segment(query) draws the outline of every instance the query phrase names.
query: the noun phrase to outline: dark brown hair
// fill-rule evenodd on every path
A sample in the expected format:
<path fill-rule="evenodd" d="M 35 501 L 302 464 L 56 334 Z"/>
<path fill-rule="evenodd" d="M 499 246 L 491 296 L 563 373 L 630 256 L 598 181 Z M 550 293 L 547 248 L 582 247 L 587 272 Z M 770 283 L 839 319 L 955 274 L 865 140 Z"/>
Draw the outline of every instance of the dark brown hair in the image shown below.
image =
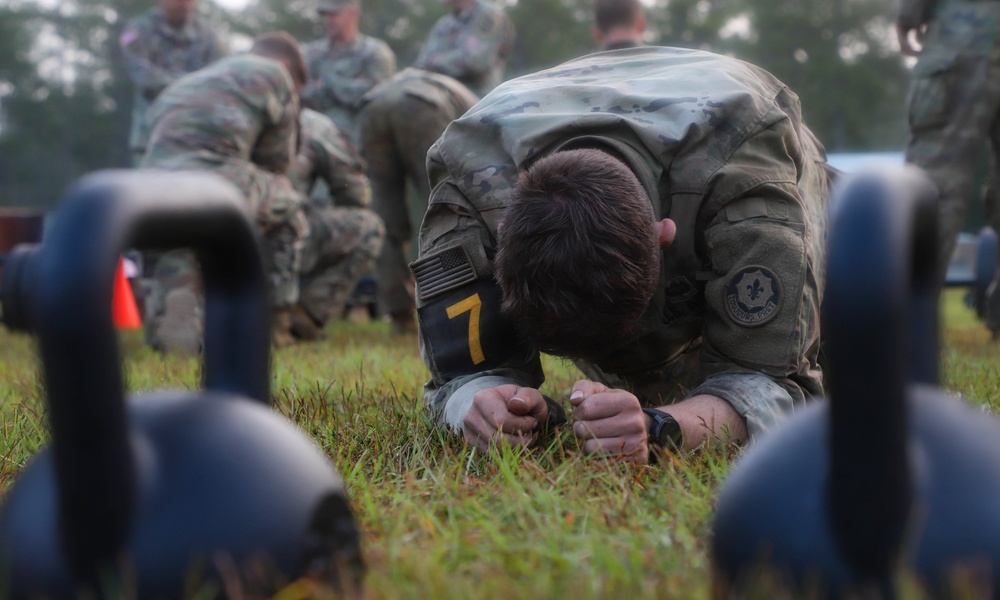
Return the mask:
<path fill-rule="evenodd" d="M 298 43 L 291 35 L 283 31 L 263 33 L 256 37 L 250 50 L 252 54 L 270 58 L 284 62 L 287 66 L 293 79 L 299 86 L 304 85 L 308 79 L 308 71 Z"/>
<path fill-rule="evenodd" d="M 601 355 L 610 343 L 623 341 L 640 321 L 654 293 L 659 273 L 659 246 L 650 199 L 632 171 L 622 161 L 596 148 L 561 151 L 540 159 L 520 176 L 513 191 L 498 234 L 499 248 L 495 261 L 495 276 L 503 292 L 502 312 L 516 323 L 540 351 L 575 358 L 593 358 Z"/>
<path fill-rule="evenodd" d="M 606 33 L 617 27 L 631 27 L 643 16 L 644 10 L 639 0 L 596 0 L 594 8 L 595 25 L 602 33 Z"/>

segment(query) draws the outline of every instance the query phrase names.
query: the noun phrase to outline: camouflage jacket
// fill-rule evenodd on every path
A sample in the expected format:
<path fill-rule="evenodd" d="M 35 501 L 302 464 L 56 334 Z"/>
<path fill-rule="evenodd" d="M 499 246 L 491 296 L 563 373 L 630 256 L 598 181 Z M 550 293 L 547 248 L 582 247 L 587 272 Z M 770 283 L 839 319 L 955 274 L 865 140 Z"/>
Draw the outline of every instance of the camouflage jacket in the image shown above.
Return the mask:
<path fill-rule="evenodd" d="M 273 60 L 244 53 L 224 59 L 180 79 L 166 88 L 150 108 L 149 115 L 152 131 L 149 146 L 141 166 L 173 169 L 186 168 L 215 168 L 239 162 L 251 162 L 268 171 L 281 174 L 287 170 L 293 157 L 299 113 L 298 100 L 290 74 L 282 64 Z"/>
<path fill-rule="evenodd" d="M 476 390 L 511 382 L 538 388 L 544 378 L 538 354 L 499 312 L 500 292 L 492 277 L 498 225 L 519 172 L 536 158 L 564 147 L 609 146 L 626 159 L 648 192 L 657 218 L 673 218 L 678 228 L 675 242 L 662 254 L 661 286 L 643 320 L 644 335 L 602 365 L 575 361 L 588 377 L 633 392 L 646 404 L 668 403 L 701 393 L 724 397 L 746 418 L 751 435 L 757 436 L 804 399 L 821 392 L 821 372 L 817 364 L 828 176 L 822 147 L 802 122 L 798 97 L 770 74 L 745 62 L 704 52 L 669 48 L 646 47 L 591 55 L 503 84 L 450 126 L 428 153 L 429 179 L 434 190 L 419 236 L 420 257 L 411 267 L 416 276 L 422 352 L 432 377 L 425 387 L 425 400 L 439 421 L 459 429 Z"/>
<path fill-rule="evenodd" d="M 329 201 L 336 206 L 367 207 L 371 202 L 371 190 L 365 173 L 366 167 L 357 150 L 345 133 L 338 128 L 331 120 L 319 112 L 304 107 L 300 114 L 300 136 L 299 149 L 288 174 L 297 190 L 307 197 L 311 195 L 317 180 L 323 180 L 327 185 L 330 195 Z"/>
<path fill-rule="evenodd" d="M 354 135 L 354 123 L 361 97 L 376 84 L 392 75 L 396 69 L 395 55 L 386 43 L 373 37 L 358 34 L 353 42 L 344 47 L 334 46 L 327 37 L 307 43 L 303 49 L 309 72 L 310 81 L 300 92 L 303 105 L 323 113 L 344 131 Z"/>
<path fill-rule="evenodd" d="M 395 94 L 399 94 L 416 97 L 434 106 L 440 107 L 450 114 L 461 115 L 479 100 L 469 89 L 452 78 L 436 73 L 411 67 L 410 66 L 377 85 L 364 95 L 360 104 L 361 108 L 374 99 Z"/>
<path fill-rule="evenodd" d="M 435 25 L 414 65 L 415 67 L 445 74 L 458 80 L 480 96 L 484 95 L 502 82 L 507 57 L 515 41 L 515 29 L 509 18 L 501 8 L 479 0 L 468 11 L 459 14 L 451 13 L 442 17 Z"/>
<path fill-rule="evenodd" d="M 227 53 L 227 46 L 217 27 L 198 16 L 193 16 L 182 29 L 175 29 L 166 22 L 161 10 L 157 8 L 132 19 L 127 23 L 119 39 L 127 72 L 135 87 L 129 144 L 131 149 L 138 150 L 144 149 L 149 133 L 149 127 L 145 117 L 149 105 L 165 87 L 182 76 L 212 63 Z"/>
<path fill-rule="evenodd" d="M 916 80 L 934 77 L 942 72 L 955 69 L 961 64 L 974 66 L 962 78 L 971 89 L 980 89 L 979 79 L 988 76 L 981 66 L 998 60 L 997 40 L 1000 40 L 1000 0 L 901 0 L 897 20 L 898 25 L 907 30 L 914 30 L 927 26 L 920 40 L 922 48 L 912 74 Z M 967 101 L 972 102 L 983 93 L 973 94 Z M 933 101 L 930 97 L 924 97 L 921 102 Z M 913 94 L 915 90 L 911 90 L 911 107 L 913 104 Z M 934 109 L 928 106 L 916 110 Z"/>

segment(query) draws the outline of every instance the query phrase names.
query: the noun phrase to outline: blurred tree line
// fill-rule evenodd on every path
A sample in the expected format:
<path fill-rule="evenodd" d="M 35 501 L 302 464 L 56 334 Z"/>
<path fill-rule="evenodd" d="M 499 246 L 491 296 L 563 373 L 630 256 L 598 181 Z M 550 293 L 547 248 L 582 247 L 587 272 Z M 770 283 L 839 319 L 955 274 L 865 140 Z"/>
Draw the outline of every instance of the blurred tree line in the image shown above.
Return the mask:
<path fill-rule="evenodd" d="M 52 207 L 70 182 L 92 169 L 128 166 L 127 139 L 132 88 L 123 68 L 117 41 L 126 20 L 155 5 L 157 0 L 0 0 L 0 205 Z M 892 0 L 654 0 L 648 3 L 648 43 L 710 50 L 748 60 L 773 72 L 800 95 L 807 121 L 831 151 L 899 150 L 905 137 L 904 102 L 908 73 L 892 36 Z M 508 63 L 509 78 L 553 65 L 596 49 L 590 32 L 592 0 L 507 0 L 507 8 L 518 30 L 517 46 Z M 315 0 L 250 0 L 242 10 L 227 10 L 209 0 L 201 0 L 198 8 L 224 24 L 234 36 L 234 49 L 247 45 L 254 34 L 282 28 L 304 41 L 323 35 L 320 19 L 315 17 Z M 400 68 L 412 63 L 431 25 L 447 10 L 439 0 L 364 0 L 360 31 L 385 39 L 396 53 Z"/>

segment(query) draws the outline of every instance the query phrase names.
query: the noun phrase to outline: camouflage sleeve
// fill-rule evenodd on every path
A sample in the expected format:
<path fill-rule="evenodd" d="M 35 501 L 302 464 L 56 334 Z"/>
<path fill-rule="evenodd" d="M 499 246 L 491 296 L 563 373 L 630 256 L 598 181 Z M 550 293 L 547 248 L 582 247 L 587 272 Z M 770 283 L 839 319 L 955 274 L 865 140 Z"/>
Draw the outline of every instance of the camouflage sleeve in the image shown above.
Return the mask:
<path fill-rule="evenodd" d="M 512 29 L 504 13 L 497 11 L 484 11 L 471 21 L 455 40 L 447 44 L 437 41 L 436 28 L 427 44 L 415 63 L 416 67 L 421 68 L 461 79 L 476 75 L 488 70 L 505 54 L 511 43 Z"/>
<path fill-rule="evenodd" d="M 410 266 L 416 280 L 421 353 L 432 378 L 424 386 L 425 403 L 438 423 L 459 431 L 475 393 L 481 389 L 509 383 L 538 388 L 544 380 L 539 354 L 516 333 L 516 328 L 500 314 L 500 291 L 492 276 L 493 235 L 472 206 L 455 185 L 446 180 L 435 185 L 419 236 L 420 257 Z"/>
<path fill-rule="evenodd" d="M 119 38 L 119 45 L 121 49 L 127 74 L 141 94 L 148 100 L 155 98 L 166 86 L 185 74 L 179 71 L 174 71 L 158 66 L 151 60 L 153 37 L 152 31 L 139 20 L 132 20 L 125 28 Z"/>
<path fill-rule="evenodd" d="M 912 30 L 917 29 L 929 21 L 935 7 L 937 0 L 899 0 L 899 5 L 897 15 L 897 24 L 906 30 Z"/>
<path fill-rule="evenodd" d="M 371 190 L 366 174 L 365 164 L 355 147 L 346 134 L 331 121 L 324 117 L 324 124 L 321 132 L 312 132 L 309 136 L 316 159 L 317 175 L 326 182 L 333 205 L 343 207 L 368 207 L 371 203 Z"/>
<path fill-rule="evenodd" d="M 706 205 L 710 221 L 704 239 L 714 277 L 705 287 L 706 310 L 701 360 L 710 377 L 689 395 L 709 393 L 727 400 L 747 421 L 750 434 L 756 438 L 800 403 L 823 391 L 818 363 L 822 260 L 822 240 L 825 235 L 825 220 L 818 216 L 825 208 L 826 174 L 812 158 L 797 155 L 795 137 L 790 138 L 788 124 L 780 124 L 753 137 L 740 148 L 714 178 L 713 197 Z"/>
<path fill-rule="evenodd" d="M 282 66 L 281 71 L 282 81 L 268 80 L 269 85 L 262 93 L 261 99 L 265 118 L 265 124 L 255 144 L 252 155 L 253 162 L 262 168 L 274 173 L 286 173 L 294 156 L 298 125 L 298 100 L 291 82 L 291 78 Z"/>
<path fill-rule="evenodd" d="M 395 56 L 387 45 L 372 43 L 361 60 L 360 68 L 350 77 L 315 69 L 310 65 L 311 73 L 321 73 L 300 91 L 304 103 L 317 110 L 324 111 L 334 106 L 353 108 L 361 100 L 362 96 L 379 82 L 391 76 L 396 70 Z"/>

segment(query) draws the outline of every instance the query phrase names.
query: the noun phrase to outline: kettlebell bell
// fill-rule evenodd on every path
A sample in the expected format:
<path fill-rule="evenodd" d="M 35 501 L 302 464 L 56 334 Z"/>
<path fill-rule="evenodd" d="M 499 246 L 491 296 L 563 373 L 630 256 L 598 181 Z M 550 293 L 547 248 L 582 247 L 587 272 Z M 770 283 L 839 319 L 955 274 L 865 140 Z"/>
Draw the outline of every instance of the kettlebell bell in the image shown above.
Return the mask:
<path fill-rule="evenodd" d="M 19 475 L 0 512 L 0 596 L 65 598 L 86 595 L 181 598 L 190 579 L 218 586 L 231 577 L 266 580 L 260 593 L 307 574 L 323 578 L 340 590 L 357 590 L 363 573 L 358 533 L 341 479 L 322 452 L 292 424 L 270 409 L 268 297 L 259 242 L 245 200 L 234 186 L 210 172 L 99 171 L 78 181 L 59 209 L 43 245 L 18 247 L 8 257 L 0 295 L 7 327 L 31 331 L 38 337 L 52 440 Z M 119 253 L 128 247 L 147 250 L 192 247 L 202 266 L 206 304 L 202 391 L 157 391 L 124 399 L 121 359 L 110 307 L 113 277 Z"/>
<path fill-rule="evenodd" d="M 935 597 L 947 594 L 956 574 L 980 592 L 1000 596 L 1000 421 L 941 391 L 938 386 L 938 300 L 940 291 L 935 190 L 921 170 L 909 167 L 858 174 L 838 190 L 832 213 L 823 314 L 823 332 L 828 361 L 827 398 L 800 411 L 741 457 L 725 482 L 718 498 L 712 546 L 718 596 L 736 595 L 764 581 L 777 582 L 803 592 L 836 597 L 851 593 L 889 597 L 898 596 L 897 575 L 908 572 Z"/>

